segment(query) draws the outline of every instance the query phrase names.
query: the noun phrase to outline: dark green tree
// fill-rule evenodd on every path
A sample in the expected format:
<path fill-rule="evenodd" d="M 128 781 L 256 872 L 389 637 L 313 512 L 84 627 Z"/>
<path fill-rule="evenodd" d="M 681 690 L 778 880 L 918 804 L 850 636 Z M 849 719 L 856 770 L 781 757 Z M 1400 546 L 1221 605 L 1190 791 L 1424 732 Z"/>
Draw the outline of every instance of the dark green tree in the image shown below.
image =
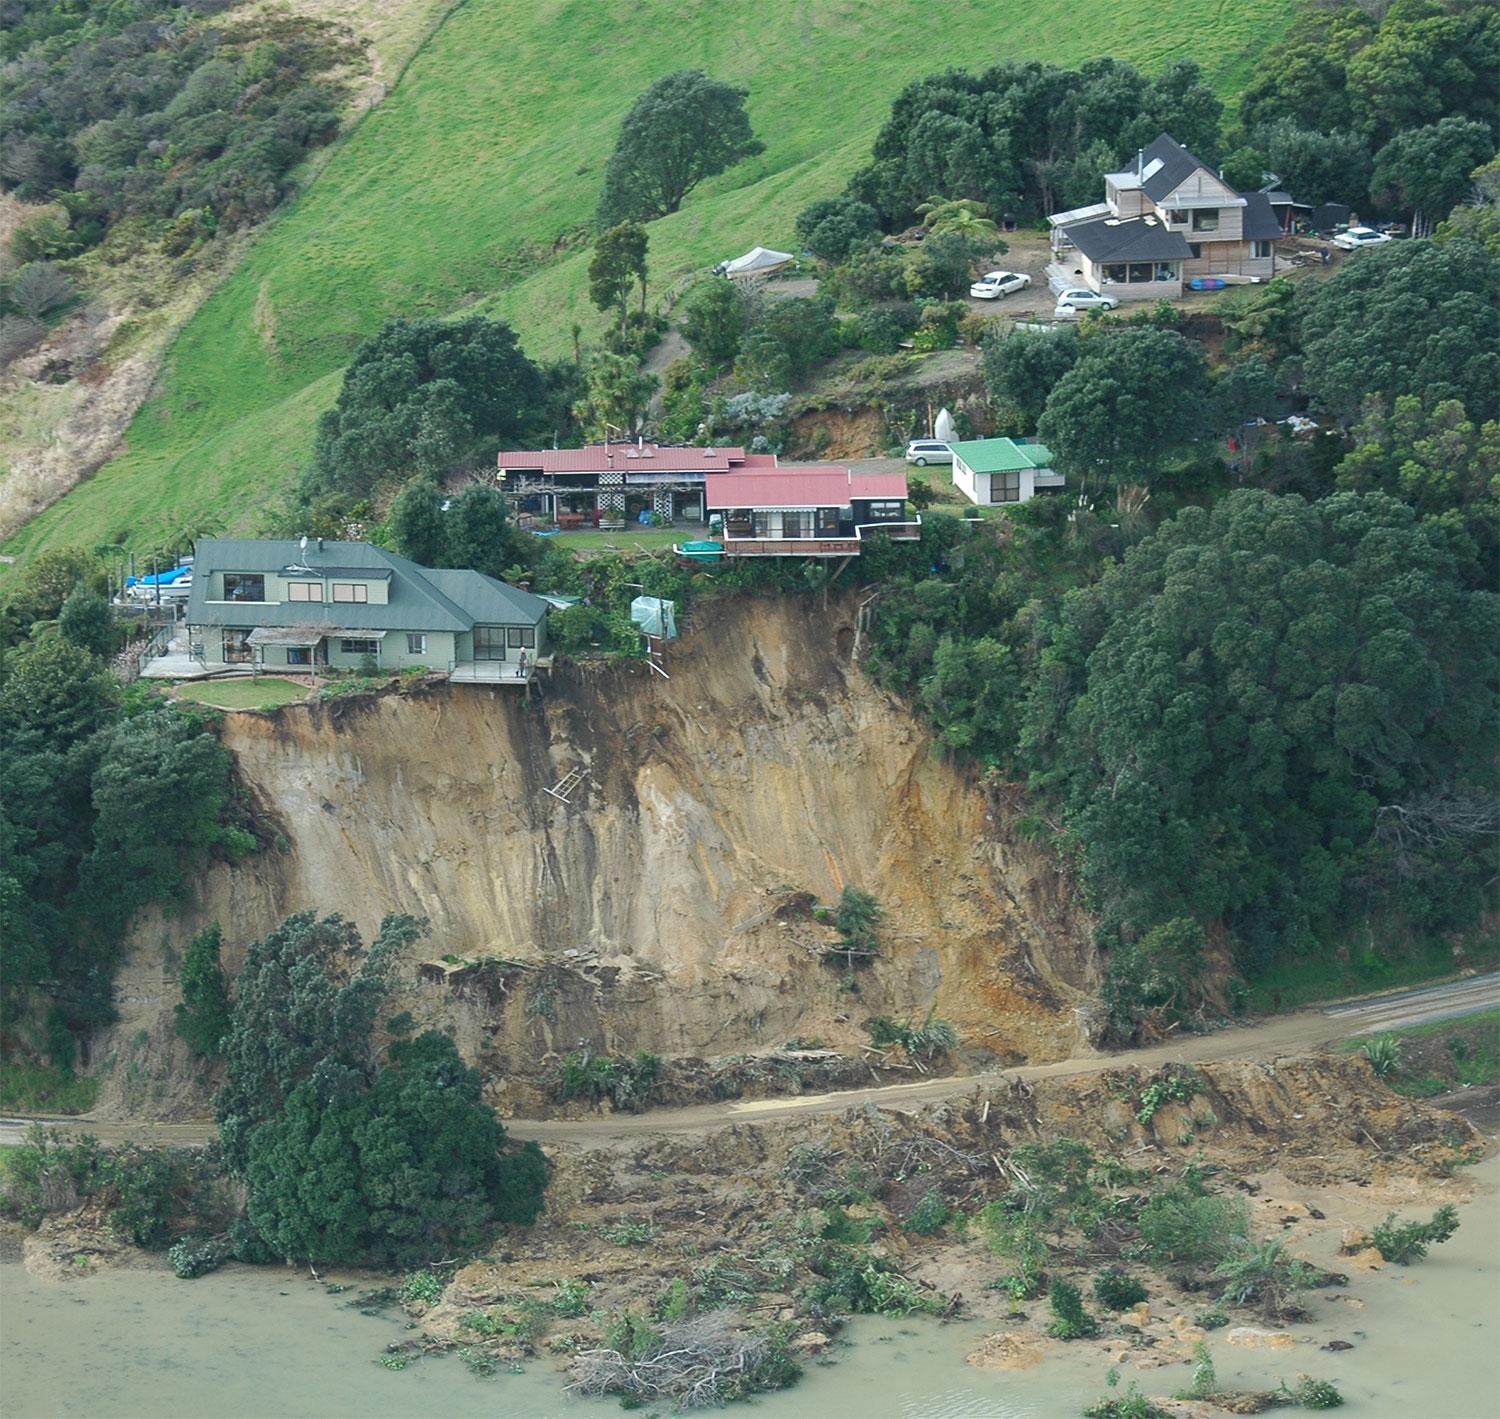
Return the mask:
<path fill-rule="evenodd" d="M 789 378 L 793 381 L 803 379 L 817 362 L 835 353 L 838 343 L 837 331 L 832 303 L 826 299 L 782 298 L 769 302 L 764 313 L 753 329 L 753 335 L 768 337 L 776 342 L 784 354 Z"/>
<path fill-rule="evenodd" d="M 905 271 L 905 284 L 910 295 L 954 299 L 965 296 L 974 277 L 977 260 L 992 248 L 999 252 L 1005 251 L 1005 243 L 991 241 L 981 242 L 957 232 L 939 232 L 926 238 Z"/>
<path fill-rule="evenodd" d="M 515 1155 L 501 1155 L 506 1132 L 482 1098 L 479 1073 L 465 1066 L 451 1040 L 435 1031 L 391 1045 L 388 1061 L 371 1082 L 361 1070 L 328 1060 L 292 1090 L 279 1116 L 259 1128 L 251 1138 L 248 1172 L 250 1220 L 276 1253 L 300 1260 L 410 1266 L 483 1248 L 501 1222 L 531 1223 L 541 1211 L 545 1168 L 535 1144 Z"/>
<path fill-rule="evenodd" d="M 421 565 L 432 567 L 447 565 L 444 559 L 447 545 L 447 527 L 442 507 L 443 497 L 436 483 L 425 477 L 418 477 L 407 483 L 393 503 L 389 515 L 390 532 L 398 552 Z"/>
<path fill-rule="evenodd" d="M 796 233 L 805 248 L 824 261 L 842 262 L 855 247 L 867 241 L 878 229 L 879 215 L 870 204 L 845 196 L 816 201 L 801 211 L 796 220 Z"/>
<path fill-rule="evenodd" d="M 1481 423 L 1500 416 L 1500 266 L 1478 245 L 1460 241 L 1441 243 L 1411 241 L 1386 244 L 1348 263 L 1328 281 L 1299 289 L 1306 388 L 1316 408 L 1342 418 L 1354 419 L 1366 399 L 1378 397 L 1389 403 L 1401 395 L 1416 394 L 1429 404 L 1456 399 Z"/>
<path fill-rule="evenodd" d="M 1446 117 L 1436 123 L 1399 132 L 1376 154 L 1370 188 L 1372 196 L 1386 210 L 1410 216 L 1414 232 L 1420 233 L 1447 214 L 1471 193 L 1473 171 L 1495 155 L 1494 134 L 1488 125 L 1464 118 Z"/>
<path fill-rule="evenodd" d="M 1206 362 L 1200 346 L 1173 331 L 1141 329 L 1120 332 L 1087 341 L 1076 363 L 1053 387 L 1038 425 L 1038 436 L 1054 454 L 1056 465 L 1076 479 L 1081 496 L 1111 481 L 1151 482 L 1160 477 L 1166 457 L 1192 443 L 1204 430 L 1204 403 L 1207 390 Z"/>
<path fill-rule="evenodd" d="M 1373 162 L 1364 137 L 1349 131 L 1322 132 L 1301 126 L 1293 117 L 1281 117 L 1257 130 L 1255 137 L 1264 158 L 1264 166 L 1278 175 L 1282 187 L 1303 203 L 1341 202 L 1358 210 L 1365 204 Z"/>
<path fill-rule="evenodd" d="M 66 639 L 97 657 L 104 658 L 113 651 L 116 641 L 114 621 L 109 605 L 104 596 L 80 582 L 69 594 L 62 606 L 59 618 L 59 629 Z"/>
<path fill-rule="evenodd" d="M 194 936 L 184 953 L 180 975 L 182 999 L 174 1011 L 176 1032 L 196 1055 L 213 1056 L 219 1053 L 231 1027 L 231 1004 L 227 981 L 221 961 L 222 934 L 218 922 Z"/>
<path fill-rule="evenodd" d="M 623 120 L 619 139 L 607 165 L 598 214 L 599 225 L 607 228 L 626 221 L 646 221 L 676 212 L 689 192 L 702 181 L 765 149 L 753 135 L 744 105 L 748 91 L 714 79 L 699 70 L 681 70 L 659 79 L 636 100 Z"/>
<path fill-rule="evenodd" d="M 630 294 L 633 288 L 639 285 L 641 309 L 644 314 L 647 285 L 647 258 L 648 236 L 644 227 L 633 221 L 626 221 L 602 231 L 596 239 L 588 271 L 590 301 L 602 312 L 618 311 L 621 334 L 627 330 Z"/>
<path fill-rule="evenodd" d="M 681 324 L 682 333 L 692 346 L 697 359 L 712 368 L 731 365 L 739 351 L 740 342 L 750 322 L 749 306 L 736 284 L 730 280 L 716 279 L 698 288 L 687 304 Z"/>
<path fill-rule="evenodd" d="M 327 1062 L 336 1080 L 340 1071 L 353 1071 L 368 1080 L 375 1068 L 374 1025 L 387 998 L 397 957 L 423 934 L 425 924 L 405 915 L 389 914 L 362 960 L 362 940 L 353 924 L 336 915 L 319 920 L 312 911 L 291 916 L 266 937 L 251 944 L 236 984 L 231 1030 L 224 1044 L 227 1074 L 215 1102 L 225 1163 L 236 1176 L 243 1176 L 250 1162 L 252 1137 L 261 1126 L 282 1116 L 292 1092 Z"/>
<path fill-rule="evenodd" d="M 506 500 L 496 488 L 483 484 L 470 483 L 452 500 L 448 512 L 441 514 L 446 532 L 442 566 L 469 568 L 500 578 L 505 568 L 517 561 L 517 551 L 509 524 Z"/>
<path fill-rule="evenodd" d="M 1034 429 L 1056 384 L 1077 363 L 1080 347 L 1076 329 L 1063 327 L 1049 332 L 1022 332 L 985 342 L 983 360 L 985 384 L 991 399 L 999 406 L 1013 411 L 1018 421 L 1027 429 Z"/>
<path fill-rule="evenodd" d="M 0 688 L 0 742 L 65 750 L 85 739 L 111 719 L 118 703 L 118 685 L 91 652 L 55 632 L 44 632 L 8 651 L 3 662 L 4 681 Z"/>
<path fill-rule="evenodd" d="M 476 316 L 449 322 L 429 319 L 391 321 L 362 346 L 347 370 L 337 403 L 320 420 L 311 469 L 305 481 L 307 492 L 369 493 L 382 479 L 423 474 L 441 480 L 478 441 L 512 438 L 526 428 L 543 390 L 538 370 L 520 349 L 510 326 Z"/>

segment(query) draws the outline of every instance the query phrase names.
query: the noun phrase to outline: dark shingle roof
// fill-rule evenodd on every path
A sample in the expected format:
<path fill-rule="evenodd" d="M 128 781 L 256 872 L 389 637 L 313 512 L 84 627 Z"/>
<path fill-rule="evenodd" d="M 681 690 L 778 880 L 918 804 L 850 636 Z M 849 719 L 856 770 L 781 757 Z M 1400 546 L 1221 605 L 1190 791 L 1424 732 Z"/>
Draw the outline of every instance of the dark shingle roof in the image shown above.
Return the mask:
<path fill-rule="evenodd" d="M 1166 133 L 1161 133 L 1141 155 L 1142 174 L 1152 168 L 1153 162 L 1161 165 L 1142 179 L 1142 188 L 1153 201 L 1159 201 L 1178 187 L 1198 168 L 1212 169 Z"/>
<path fill-rule="evenodd" d="M 1284 233 L 1273 209 L 1270 195 L 1262 191 L 1241 194 L 1246 204 L 1242 214 L 1243 226 L 1242 235 L 1245 240 L 1275 240 Z"/>
<path fill-rule="evenodd" d="M 1094 262 L 1181 260 L 1190 258 L 1192 253 L 1186 240 L 1181 234 L 1170 230 L 1153 218 L 1112 219 L 1108 218 L 1068 227 L 1067 235 L 1084 255 Z"/>
<path fill-rule="evenodd" d="M 433 571 L 373 545 L 355 542 L 308 542 L 305 556 L 297 539 L 201 539 L 197 545 L 194 580 L 187 611 L 188 624 L 242 627 L 338 624 L 344 630 L 467 631 L 477 624 L 538 624 L 548 607 L 539 597 L 471 570 Z M 208 587 L 213 571 L 282 573 L 301 567 L 323 576 L 348 576 L 390 580 L 388 604 L 208 602 Z"/>

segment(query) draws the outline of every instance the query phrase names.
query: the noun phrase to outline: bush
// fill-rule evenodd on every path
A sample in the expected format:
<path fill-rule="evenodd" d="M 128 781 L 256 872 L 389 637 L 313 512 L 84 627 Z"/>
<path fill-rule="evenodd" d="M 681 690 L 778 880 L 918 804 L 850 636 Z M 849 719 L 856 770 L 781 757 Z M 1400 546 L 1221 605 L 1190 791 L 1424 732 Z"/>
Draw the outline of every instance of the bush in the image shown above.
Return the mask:
<path fill-rule="evenodd" d="M 949 1022 L 935 1019 L 931 1010 L 921 1026 L 902 1025 L 882 1016 L 872 1017 L 867 1026 L 873 1047 L 883 1049 L 898 1044 L 910 1058 L 927 1061 L 958 1046 L 959 1038 L 955 1029 Z M 840 948 L 833 948 L 832 955 L 840 954 Z"/>
<path fill-rule="evenodd" d="M 1038 1292 L 1049 1252 L 1046 1243 L 1039 1234 L 1035 1218 L 1011 1209 L 1003 1202 L 992 1202 L 981 1211 L 980 1220 L 992 1250 L 1015 1263 L 1016 1270 L 1000 1280 L 1000 1286 L 1017 1302 L 1032 1299 Z"/>
<path fill-rule="evenodd" d="M 410 1274 L 404 1279 L 397 1293 L 400 1300 L 404 1303 L 436 1304 L 441 1298 L 443 1287 L 441 1279 L 431 1270 L 421 1270 Z"/>
<path fill-rule="evenodd" d="M 1386 1079 L 1398 1072 L 1402 1063 L 1402 1042 L 1397 1036 L 1388 1033 L 1376 1036 L 1364 1044 L 1361 1049 L 1377 1078 Z"/>
<path fill-rule="evenodd" d="M 1169 1412 L 1156 1405 L 1140 1392 L 1136 1383 L 1132 1380 L 1124 1396 L 1111 1395 L 1098 1400 L 1083 1411 L 1085 1419 L 1171 1419 Z M 1119 1372 L 1111 1369 L 1105 1378 L 1112 1391 L 1119 1385 Z"/>
<path fill-rule="evenodd" d="M 1084 1309 L 1081 1295 L 1077 1287 L 1062 1279 L 1056 1277 L 1050 1285 L 1048 1295 L 1049 1305 L 1055 1318 L 1047 1332 L 1055 1338 L 1066 1340 L 1089 1337 L 1098 1334 L 1098 1324 Z"/>
<path fill-rule="evenodd" d="M 227 983 L 220 959 L 222 938 L 218 922 L 193 937 L 184 955 L 180 979 L 183 999 L 175 1008 L 175 1029 L 196 1055 L 218 1056 L 231 1025 L 231 1007 Z"/>
<path fill-rule="evenodd" d="M 1136 1278 L 1117 1267 L 1111 1266 L 1098 1273 L 1093 1284 L 1094 1297 L 1107 1309 L 1116 1312 L 1124 1311 L 1146 1300 L 1149 1295 L 1144 1285 Z"/>
<path fill-rule="evenodd" d="M 860 348 L 876 354 L 893 354 L 912 333 L 920 317 L 920 308 L 913 302 L 886 302 L 861 311 L 856 319 L 855 341 Z"/>
<path fill-rule="evenodd" d="M 1425 1257 L 1429 1246 L 1446 1242 L 1457 1231 L 1459 1224 L 1456 1208 L 1451 1204 L 1443 1204 L 1426 1223 L 1399 1223 L 1394 1212 L 1390 1214 L 1372 1231 L 1373 1244 L 1386 1260 L 1395 1264 L 1406 1265 Z"/>
<path fill-rule="evenodd" d="M 1249 1228 L 1248 1206 L 1243 1199 L 1199 1192 L 1180 1182 L 1153 1196 L 1143 1208 L 1138 1219 L 1140 1251 L 1144 1258 L 1154 1265 L 1186 1264 L 1211 1265 L 1222 1261 L 1232 1246 L 1247 1239 Z"/>
<path fill-rule="evenodd" d="M 875 956 L 879 954 L 877 928 L 885 913 L 873 895 L 853 886 L 844 886 L 835 915 L 835 924 L 844 939 L 844 945 L 840 950 Z"/>
<path fill-rule="evenodd" d="M 175 1274 L 181 1279 L 195 1279 L 216 1269 L 232 1255 L 232 1244 L 227 1236 L 209 1237 L 191 1236 L 184 1238 L 168 1249 L 167 1259 Z"/>
<path fill-rule="evenodd" d="M 1226 1282 L 1221 1301 L 1233 1304 L 1257 1304 L 1266 1315 L 1273 1318 L 1295 1314 L 1300 1310 L 1295 1298 L 1320 1280 L 1320 1273 L 1306 1263 L 1287 1256 L 1284 1241 L 1277 1239 L 1254 1243 L 1239 1237 L 1231 1245 L 1227 1254 L 1213 1272 L 1214 1278 Z"/>
<path fill-rule="evenodd" d="M 1342 1395 L 1331 1382 L 1302 1375 L 1295 1387 L 1288 1391 L 1295 1403 L 1303 1408 L 1311 1410 L 1329 1409 L 1342 1406 L 1344 1402 Z"/>
<path fill-rule="evenodd" d="M 939 1231 L 951 1220 L 952 1214 L 940 1190 L 933 1186 L 922 1197 L 904 1224 L 905 1230 L 921 1235 L 931 1235 Z"/>
<path fill-rule="evenodd" d="M 889 1260 L 871 1255 L 857 1246 L 826 1242 L 809 1261 L 816 1278 L 803 1289 L 802 1301 L 818 1315 L 865 1314 L 899 1316 L 917 1313 L 936 1314 L 944 1308 L 944 1298 L 937 1293 L 927 1291 L 896 1271 Z"/>
<path fill-rule="evenodd" d="M 67 275 L 56 265 L 46 260 L 29 263 L 10 280 L 6 291 L 6 297 L 10 304 L 21 316 L 38 321 L 73 297 L 74 289 Z"/>

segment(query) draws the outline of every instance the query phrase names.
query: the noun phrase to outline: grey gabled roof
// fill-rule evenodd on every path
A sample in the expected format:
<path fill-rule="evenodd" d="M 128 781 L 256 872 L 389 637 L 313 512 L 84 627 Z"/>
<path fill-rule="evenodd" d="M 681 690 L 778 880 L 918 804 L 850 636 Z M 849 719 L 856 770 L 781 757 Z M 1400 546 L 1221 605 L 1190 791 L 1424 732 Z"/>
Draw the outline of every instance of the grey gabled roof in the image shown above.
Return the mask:
<path fill-rule="evenodd" d="M 1105 219 L 1069 226 L 1068 236 L 1079 250 L 1093 262 L 1180 260 L 1191 258 L 1192 253 L 1184 237 L 1153 218 Z"/>
<path fill-rule="evenodd" d="M 236 627 L 322 625 L 335 621 L 343 630 L 468 631 L 477 623 L 537 625 L 545 614 L 547 604 L 535 596 L 472 570 L 433 571 L 369 543 L 309 541 L 305 556 L 297 539 L 208 539 L 197 543 L 193 582 L 186 617 L 189 624 Z M 207 592 L 213 571 L 283 574 L 302 568 L 320 575 L 362 576 L 390 580 L 388 604 L 209 602 Z"/>
<path fill-rule="evenodd" d="M 1153 201 L 1159 201 L 1177 188 L 1198 168 L 1214 171 L 1166 133 L 1161 133 L 1141 155 L 1142 188 Z M 1159 164 L 1153 171 L 1153 164 Z"/>
<path fill-rule="evenodd" d="M 1275 240 L 1283 235 L 1281 226 L 1274 212 L 1270 194 L 1262 192 L 1241 193 L 1246 204 L 1242 214 L 1242 235 L 1244 240 Z"/>

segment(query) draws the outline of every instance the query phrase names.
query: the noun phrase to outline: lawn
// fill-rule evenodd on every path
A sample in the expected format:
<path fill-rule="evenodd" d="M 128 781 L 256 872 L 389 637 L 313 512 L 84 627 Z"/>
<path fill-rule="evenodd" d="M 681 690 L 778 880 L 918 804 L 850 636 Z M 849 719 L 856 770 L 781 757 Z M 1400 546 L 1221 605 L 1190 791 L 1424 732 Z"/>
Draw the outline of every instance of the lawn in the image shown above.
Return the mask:
<path fill-rule="evenodd" d="M 168 529 L 254 531 L 267 503 L 304 466 L 319 413 L 336 397 L 342 365 L 385 318 L 475 309 L 512 320 L 532 355 L 557 356 L 570 348 L 574 320 L 593 330 L 601 319 L 586 302 L 587 228 L 620 117 L 637 93 L 665 71 L 695 65 L 749 87 L 752 122 L 768 151 L 695 191 L 683 211 L 651 225 L 651 276 L 657 293 L 756 243 L 789 246 L 794 216 L 809 200 L 837 191 L 867 153 L 900 85 L 951 62 L 978 68 L 1012 56 L 1076 64 L 1105 50 L 1151 68 L 1190 51 L 1227 94 L 1292 13 L 1295 0 L 1248 0 L 1187 21 L 1173 0 L 1084 0 L 1065 15 L 1038 0 L 1006 5 L 970 0 L 942 7 L 939 45 L 931 6 L 907 0 L 872 6 L 844 0 L 731 0 L 710 7 L 692 0 L 590 1 L 468 0 L 436 31 L 389 98 L 353 131 L 302 196 L 267 231 L 176 340 L 164 366 L 161 392 L 135 417 L 122 455 L 11 539 L 3 550 L 20 555 L 62 544 L 139 543 Z"/>
<path fill-rule="evenodd" d="M 176 696 L 214 707 L 226 709 L 269 709 L 305 699 L 310 692 L 306 685 L 280 678 L 263 676 L 258 678 L 181 682 L 172 687 Z"/>

